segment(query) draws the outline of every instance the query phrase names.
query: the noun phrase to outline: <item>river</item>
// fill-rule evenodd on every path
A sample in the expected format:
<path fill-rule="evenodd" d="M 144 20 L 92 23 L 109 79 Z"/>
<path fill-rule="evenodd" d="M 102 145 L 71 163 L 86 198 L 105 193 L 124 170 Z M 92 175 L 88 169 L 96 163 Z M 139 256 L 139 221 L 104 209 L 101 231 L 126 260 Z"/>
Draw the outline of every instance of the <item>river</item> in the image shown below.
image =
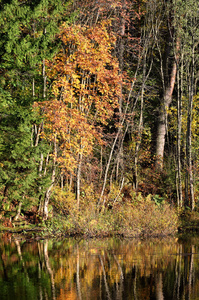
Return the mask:
<path fill-rule="evenodd" d="M 36 241 L 31 239 L 23 240 L 16 236 L 1 235 L 0 244 L 0 300 L 29 300 L 33 299 L 46 300 L 78 299 L 83 300 L 122 300 L 173 300 L 194 300 L 199 299 L 199 237 L 152 239 L 144 240 L 130 239 L 94 239 L 86 240 L 73 238 L 60 240 L 53 239 Z"/>

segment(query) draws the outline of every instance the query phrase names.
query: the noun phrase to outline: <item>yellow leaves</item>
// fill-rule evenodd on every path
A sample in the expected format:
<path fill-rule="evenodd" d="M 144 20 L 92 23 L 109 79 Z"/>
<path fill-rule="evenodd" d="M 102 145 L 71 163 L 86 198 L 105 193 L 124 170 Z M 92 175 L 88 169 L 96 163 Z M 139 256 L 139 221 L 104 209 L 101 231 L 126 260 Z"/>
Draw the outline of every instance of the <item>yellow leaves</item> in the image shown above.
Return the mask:
<path fill-rule="evenodd" d="M 84 26 L 77 25 L 69 26 L 66 24 L 62 25 L 59 36 L 63 45 L 63 49 L 56 55 L 52 61 L 46 62 L 48 77 L 53 80 L 52 90 L 53 98 L 40 105 L 44 108 L 46 120 L 46 128 L 48 131 L 48 137 L 51 141 L 55 133 L 57 138 L 57 143 L 60 149 L 57 161 L 61 166 L 70 171 L 76 167 L 79 155 L 88 156 L 92 152 L 94 143 L 96 139 L 102 144 L 100 124 L 107 124 L 107 120 L 112 117 L 115 108 L 118 107 L 118 96 L 120 92 L 120 86 L 122 78 L 119 74 L 119 65 L 117 60 L 112 55 L 111 51 L 116 39 L 114 35 L 106 30 L 111 22 L 103 21 L 102 23 L 91 28 Z"/>

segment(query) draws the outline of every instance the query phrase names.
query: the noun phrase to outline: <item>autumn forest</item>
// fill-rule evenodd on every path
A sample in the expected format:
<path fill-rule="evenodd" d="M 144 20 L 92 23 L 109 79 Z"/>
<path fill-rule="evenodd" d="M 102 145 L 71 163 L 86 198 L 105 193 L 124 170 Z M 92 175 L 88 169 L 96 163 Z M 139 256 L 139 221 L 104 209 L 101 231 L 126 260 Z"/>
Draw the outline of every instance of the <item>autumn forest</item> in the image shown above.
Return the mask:
<path fill-rule="evenodd" d="M 64 0 L 0 0 L 0 189 L 0 221 L 3 225 L 12 227 L 15 222 L 20 221 L 58 227 L 71 234 L 104 235 L 115 233 L 128 236 L 169 234 L 175 232 L 179 224 L 179 215 L 198 211 L 199 181 L 198 169 L 199 131 L 199 95 L 198 90 L 199 68 L 199 4 L 197 0 Z"/>

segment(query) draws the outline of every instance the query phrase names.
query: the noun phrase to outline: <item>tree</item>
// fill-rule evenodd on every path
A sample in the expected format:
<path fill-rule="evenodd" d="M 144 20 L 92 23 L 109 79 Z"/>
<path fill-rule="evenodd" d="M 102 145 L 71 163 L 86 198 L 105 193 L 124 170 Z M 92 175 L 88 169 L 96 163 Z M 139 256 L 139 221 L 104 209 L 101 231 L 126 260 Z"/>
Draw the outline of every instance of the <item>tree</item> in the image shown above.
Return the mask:
<path fill-rule="evenodd" d="M 45 137 L 55 144 L 53 155 L 55 162 L 66 172 L 71 172 L 76 173 L 76 188 L 77 204 L 79 207 L 80 195 L 81 168 L 82 166 L 83 158 L 88 156 L 93 150 L 94 142 L 103 143 L 102 134 L 102 127 L 107 125 L 107 120 L 113 116 L 114 109 L 118 107 L 118 95 L 121 93 L 120 86 L 122 78 L 119 74 L 119 66 L 117 60 L 113 57 L 111 52 L 115 41 L 114 35 L 108 31 L 109 22 L 103 22 L 92 27 L 76 25 L 70 26 L 66 24 L 62 26 L 59 36 L 62 42 L 62 50 L 56 55 L 52 61 L 45 62 L 48 67 L 48 76 L 52 81 L 52 96 L 50 101 L 45 101 L 39 105 L 44 109 L 45 121 Z"/>
<path fill-rule="evenodd" d="M 2 101 L 1 102 L 0 122 L 1 130 L 0 136 L 1 182 L 4 201 L 16 199 L 20 201 L 26 197 L 33 197 L 39 199 L 45 191 L 47 174 L 46 169 L 43 172 L 44 176 L 41 176 L 42 156 L 47 159 L 49 146 L 40 136 L 43 124 L 39 115 L 36 115 L 32 108 L 34 101 L 39 101 L 46 97 L 47 92 L 46 87 L 45 58 L 50 58 L 59 45 L 55 42 L 55 34 L 58 30 L 61 21 L 68 18 L 66 9 L 70 1 L 56 1 L 52 0 L 46 1 L 41 0 L 34 3 L 27 1 L 22 2 L 17 0 L 13 0 L 8 3 L 1 3 L 0 20 L 1 27 L 0 32 L 1 39 L 0 44 L 1 57 L 0 61 L 1 83 L 1 87 L 0 92 Z"/>
<path fill-rule="evenodd" d="M 162 95 L 160 99 L 159 113 L 157 125 L 156 148 L 156 168 L 163 170 L 163 163 L 164 151 L 165 145 L 166 133 L 168 129 L 168 112 L 172 99 L 177 71 L 177 65 L 179 46 L 179 42 L 176 29 L 173 23 L 173 6 L 169 4 L 163 2 L 159 5 L 156 4 L 156 9 L 161 9 L 161 13 L 159 21 L 154 23 L 154 33 L 155 35 L 160 64 L 159 66 L 160 70 L 162 85 Z M 176 55 L 175 57 L 173 53 L 173 48 Z M 164 42 L 162 38 L 163 38 L 162 33 L 164 36 Z M 162 25 L 162 20 L 164 22 Z"/>
<path fill-rule="evenodd" d="M 185 197 L 184 202 L 185 206 L 190 206 L 193 211 L 195 205 L 194 192 L 194 178 L 193 167 L 194 161 L 192 153 L 193 149 L 192 142 L 192 137 L 195 130 L 192 124 L 193 120 L 193 114 L 194 98 L 197 92 L 196 88 L 197 76 L 197 63 L 198 31 L 197 27 L 198 21 L 197 15 L 199 7 L 197 2 L 193 0 L 187 1 L 183 3 L 179 0 L 174 3 L 173 5 L 175 13 L 174 18 L 175 27 L 178 28 L 179 46 L 179 59 L 176 59 L 178 72 L 177 89 L 178 94 L 177 107 L 178 114 L 177 137 L 177 166 L 178 176 L 177 189 L 179 197 L 178 204 L 182 207 L 183 202 L 182 195 L 182 185 L 181 174 L 182 170 L 181 166 L 182 162 L 185 166 Z M 181 141 L 183 137 L 186 141 L 184 150 L 181 146 Z M 187 99 L 186 110 L 182 106 L 182 102 Z M 183 125 L 186 135 L 181 135 L 181 129 Z M 182 160 L 182 153 L 184 154 L 185 160 Z M 177 53 L 175 51 L 175 57 L 177 57 Z M 185 118 L 186 120 L 186 127 L 185 124 Z"/>
<path fill-rule="evenodd" d="M 187 120 L 186 145 L 186 170 L 185 193 L 185 204 L 189 205 L 193 211 L 195 207 L 194 190 L 193 163 L 192 150 L 192 130 L 193 108 L 193 104 L 194 96 L 196 93 L 196 87 L 195 83 L 197 82 L 198 78 L 196 67 L 197 66 L 198 46 L 199 31 L 198 26 L 198 15 L 199 7 L 198 3 L 194 0 L 190 0 L 185 7 L 186 9 L 186 19 L 187 21 L 184 34 L 188 37 L 186 46 L 187 56 L 188 54 L 187 61 L 187 68 L 188 86 L 187 91 L 188 97 Z M 189 4 L 192 7 L 191 12 Z"/>

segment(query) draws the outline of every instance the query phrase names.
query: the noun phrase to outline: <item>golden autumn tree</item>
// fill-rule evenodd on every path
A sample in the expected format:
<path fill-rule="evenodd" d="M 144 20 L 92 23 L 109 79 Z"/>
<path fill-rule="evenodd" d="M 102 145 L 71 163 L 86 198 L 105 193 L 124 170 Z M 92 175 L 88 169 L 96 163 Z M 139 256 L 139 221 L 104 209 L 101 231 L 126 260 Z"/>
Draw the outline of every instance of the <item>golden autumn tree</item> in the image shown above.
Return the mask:
<path fill-rule="evenodd" d="M 53 159 L 54 157 L 54 166 L 59 165 L 64 172 L 72 173 L 76 174 L 76 193 L 78 206 L 80 197 L 80 187 L 81 169 L 83 157 L 88 156 L 92 151 L 95 142 L 102 143 L 102 126 L 107 125 L 107 121 L 113 116 L 114 111 L 118 106 L 118 101 L 121 91 L 120 87 L 122 78 L 119 74 L 119 65 L 117 59 L 111 54 L 116 40 L 113 34 L 108 30 L 110 23 L 105 21 L 92 27 L 76 25 L 70 26 L 66 24 L 62 25 L 59 37 L 62 43 L 62 48 L 52 61 L 48 61 L 47 66 L 48 78 L 52 79 L 52 95 L 51 99 L 40 104 L 44 110 L 45 120 L 45 136 L 51 141 L 54 146 Z M 54 182 L 55 176 L 55 172 L 52 181 Z M 45 199 L 48 204 L 49 199 Z"/>

